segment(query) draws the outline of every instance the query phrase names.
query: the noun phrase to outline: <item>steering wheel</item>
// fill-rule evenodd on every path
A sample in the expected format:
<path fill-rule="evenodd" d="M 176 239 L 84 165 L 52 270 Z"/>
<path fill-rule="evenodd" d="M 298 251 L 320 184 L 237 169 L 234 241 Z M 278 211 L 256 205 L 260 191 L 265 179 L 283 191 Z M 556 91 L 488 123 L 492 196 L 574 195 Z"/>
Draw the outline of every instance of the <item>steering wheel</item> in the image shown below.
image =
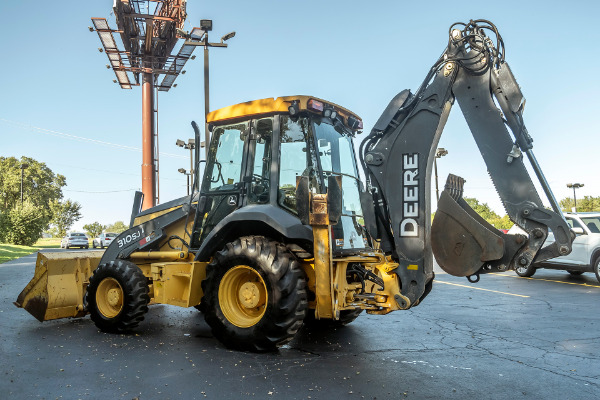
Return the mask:
<path fill-rule="evenodd" d="M 270 185 L 269 184 L 269 180 L 264 178 L 262 175 L 257 174 L 253 174 L 252 177 L 253 186 L 252 187 L 252 192 L 257 198 L 261 198 L 263 196 L 268 195 Z"/>

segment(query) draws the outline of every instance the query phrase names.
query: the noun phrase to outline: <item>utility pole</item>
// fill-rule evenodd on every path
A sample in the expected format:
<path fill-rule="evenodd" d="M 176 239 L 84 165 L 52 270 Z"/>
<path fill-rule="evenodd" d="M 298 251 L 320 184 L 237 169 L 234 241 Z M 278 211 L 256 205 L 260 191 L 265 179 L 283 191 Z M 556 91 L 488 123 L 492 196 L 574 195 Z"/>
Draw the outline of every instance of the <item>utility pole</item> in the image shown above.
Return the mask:
<path fill-rule="evenodd" d="M 183 140 L 177 139 L 176 145 L 185 149 L 190 149 L 190 168 L 188 176 L 188 196 L 190 189 L 189 176 L 194 176 L 195 169 L 194 166 L 194 151 L 196 147 L 195 139 L 188 139 L 187 145 Z M 187 173 L 184 168 L 180 168 L 177 172 L 183 173 Z"/>
<path fill-rule="evenodd" d="M 21 188 L 20 192 L 21 198 L 21 208 L 23 205 L 24 200 L 23 191 L 24 171 L 24 170 L 29 167 L 27 163 L 23 163 L 20 165 L 21 173 Z"/>
<path fill-rule="evenodd" d="M 205 153 L 207 156 L 210 143 L 210 133 L 208 128 L 207 115 L 210 111 L 209 98 L 209 47 L 216 47 L 227 48 L 228 46 L 225 42 L 235 36 L 236 32 L 231 32 L 221 37 L 220 43 L 212 43 L 208 41 L 208 32 L 212 31 L 212 20 L 200 20 L 200 37 L 193 37 L 194 33 L 188 33 L 180 29 L 177 30 L 178 34 L 187 39 L 184 45 L 199 46 L 204 46 L 204 82 L 205 128 Z"/>
<path fill-rule="evenodd" d="M 183 168 L 179 168 L 178 171 L 179 172 L 185 175 L 186 175 L 187 179 L 187 195 L 190 195 L 190 177 L 191 173 L 189 173 Z"/>

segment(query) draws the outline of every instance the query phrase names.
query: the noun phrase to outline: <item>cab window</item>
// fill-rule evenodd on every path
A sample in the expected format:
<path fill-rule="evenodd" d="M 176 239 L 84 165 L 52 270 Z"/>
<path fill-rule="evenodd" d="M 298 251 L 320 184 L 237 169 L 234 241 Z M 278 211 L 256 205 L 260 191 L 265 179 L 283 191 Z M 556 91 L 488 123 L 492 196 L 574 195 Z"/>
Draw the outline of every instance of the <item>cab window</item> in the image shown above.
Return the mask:
<path fill-rule="evenodd" d="M 209 186 L 209 191 L 217 191 L 234 190 L 236 185 L 241 179 L 243 154 L 245 137 L 248 130 L 248 123 L 243 123 L 239 124 L 231 125 L 216 128 L 213 133 L 217 139 L 212 142 L 210 151 L 212 160 L 209 167 L 210 169 L 209 175 L 210 179 Z"/>

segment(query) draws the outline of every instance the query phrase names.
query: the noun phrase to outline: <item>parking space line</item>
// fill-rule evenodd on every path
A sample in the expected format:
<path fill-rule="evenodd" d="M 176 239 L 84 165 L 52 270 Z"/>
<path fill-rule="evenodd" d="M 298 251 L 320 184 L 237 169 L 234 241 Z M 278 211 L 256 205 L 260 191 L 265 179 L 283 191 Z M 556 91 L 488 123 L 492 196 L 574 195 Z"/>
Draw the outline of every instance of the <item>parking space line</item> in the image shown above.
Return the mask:
<path fill-rule="evenodd" d="M 476 287 L 465 285 L 448 282 L 442 281 L 436 279 L 435 282 L 438 283 L 442 283 L 450 285 L 468 288 L 478 290 L 487 291 L 502 294 L 520 297 L 527 298 L 531 297 L 530 296 L 511 293 L 493 290 Z"/>
<path fill-rule="evenodd" d="M 490 273 L 490 275 L 495 275 L 505 277 L 509 277 L 527 279 L 539 281 L 543 281 L 559 283 L 566 284 L 583 286 L 600 288 L 600 286 L 598 285 L 594 285 L 586 283 L 567 282 L 563 281 L 553 280 L 540 278 L 526 277 L 521 277 L 515 274 L 497 273 Z"/>

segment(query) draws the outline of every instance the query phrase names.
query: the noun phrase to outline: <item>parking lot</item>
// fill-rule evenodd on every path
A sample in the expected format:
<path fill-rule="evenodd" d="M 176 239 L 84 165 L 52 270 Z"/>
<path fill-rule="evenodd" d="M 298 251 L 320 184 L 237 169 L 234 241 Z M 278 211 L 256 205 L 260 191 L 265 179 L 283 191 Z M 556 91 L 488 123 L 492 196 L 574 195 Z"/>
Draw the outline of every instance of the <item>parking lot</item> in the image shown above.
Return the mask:
<path fill-rule="evenodd" d="M 317 399 L 349 398 L 364 399 L 522 399 L 596 399 L 600 397 L 600 286 L 592 273 L 573 278 L 563 271 L 539 270 L 533 278 L 519 278 L 512 272 L 485 276 L 476 284 L 438 272 L 433 291 L 423 304 L 413 309 L 384 316 L 363 315 L 347 327 L 329 331 L 313 332 L 303 329 L 294 341 L 276 353 L 258 354 L 230 351 L 214 338 L 198 310 L 159 305 L 152 307 L 137 331 L 126 336 L 100 333 L 89 318 L 39 322 L 12 303 L 33 275 L 35 254 L 0 265 L 0 393 L 7 399 L 77 399 L 81 398 L 166 399 L 238 399 L 242 398 Z"/>

